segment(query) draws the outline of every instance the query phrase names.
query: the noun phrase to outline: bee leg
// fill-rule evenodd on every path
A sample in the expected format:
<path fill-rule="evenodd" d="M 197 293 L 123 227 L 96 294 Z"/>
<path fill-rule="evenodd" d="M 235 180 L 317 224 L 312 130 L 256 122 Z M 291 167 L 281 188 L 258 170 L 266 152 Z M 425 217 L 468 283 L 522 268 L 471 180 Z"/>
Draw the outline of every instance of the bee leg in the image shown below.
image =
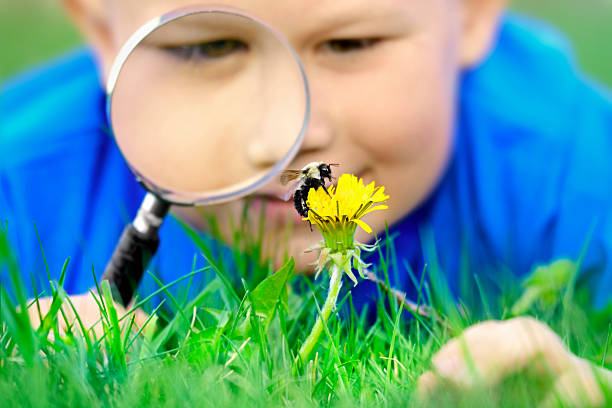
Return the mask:
<path fill-rule="evenodd" d="M 308 216 L 309 209 L 305 202 L 303 205 L 304 212 L 303 216 L 306 217 Z M 308 219 L 309 227 L 311 232 L 313 231 L 312 227 L 312 223 Z"/>
<path fill-rule="evenodd" d="M 302 191 L 300 190 L 296 190 L 294 194 L 294 205 L 296 210 L 302 217 L 306 217 L 307 215 L 307 208 L 303 202 L 303 198 Z"/>
<path fill-rule="evenodd" d="M 325 188 L 325 183 L 323 182 L 321 186 L 322 186 L 322 187 L 327 194 L 327 195 L 331 197 L 331 196 L 328 191 L 326 187 Z"/>

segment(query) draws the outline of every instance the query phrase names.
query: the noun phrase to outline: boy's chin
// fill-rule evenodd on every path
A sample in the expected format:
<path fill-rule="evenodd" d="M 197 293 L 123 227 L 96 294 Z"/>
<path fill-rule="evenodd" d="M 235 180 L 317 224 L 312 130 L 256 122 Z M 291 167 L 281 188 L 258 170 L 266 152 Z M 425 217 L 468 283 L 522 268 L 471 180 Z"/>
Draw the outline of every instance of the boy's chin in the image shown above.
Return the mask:
<path fill-rule="evenodd" d="M 318 243 L 322 238 L 319 232 L 315 230 L 312 233 L 306 225 L 304 231 L 301 231 L 301 228 L 294 230 L 290 238 L 286 240 L 281 245 L 270 248 L 270 252 L 275 271 L 283 266 L 289 257 L 293 257 L 295 264 L 295 273 L 304 274 L 310 274 L 314 273 L 314 264 L 317 260 L 318 256 L 318 251 L 306 251 Z"/>
<path fill-rule="evenodd" d="M 295 259 L 296 273 L 310 274 L 314 272 L 314 264 L 319 256 L 317 251 L 305 252 L 317 244 L 323 239 L 320 233 L 314 226 L 311 232 L 307 223 L 300 220 L 295 220 L 291 213 L 286 217 L 268 217 L 264 219 L 263 231 L 262 252 L 267 259 L 271 259 L 275 270 L 281 268 L 289 257 Z M 190 208 L 178 208 L 173 211 L 177 216 L 198 230 L 205 231 L 210 229 L 201 213 L 211 216 L 217 220 L 222 239 L 226 244 L 231 245 L 235 231 L 229 226 L 238 224 L 243 210 L 243 204 L 239 202 L 233 202 L 213 208 L 200 207 Z M 249 210 L 246 228 L 252 235 L 248 241 L 257 240 L 261 214 L 257 209 Z M 211 212 L 211 208 L 218 210 Z"/>

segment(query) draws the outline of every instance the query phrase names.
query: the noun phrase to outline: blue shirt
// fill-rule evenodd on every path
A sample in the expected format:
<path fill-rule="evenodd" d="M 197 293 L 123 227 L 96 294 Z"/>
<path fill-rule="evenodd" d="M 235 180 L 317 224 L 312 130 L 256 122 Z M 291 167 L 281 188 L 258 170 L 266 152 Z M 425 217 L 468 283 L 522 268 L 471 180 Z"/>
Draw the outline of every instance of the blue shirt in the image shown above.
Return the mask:
<path fill-rule="evenodd" d="M 407 268 L 412 270 L 417 280 L 425 264 L 444 272 L 453 292 L 460 291 L 462 271 L 476 272 L 493 281 L 509 271 L 517 277 L 526 274 L 534 265 L 562 257 L 577 260 L 585 247 L 581 278 L 592 285 L 594 304 L 601 306 L 612 297 L 612 102 L 577 72 L 563 41 L 547 28 L 512 15 L 503 23 L 496 48 L 482 65 L 461 75 L 454 153 L 439 185 L 423 204 L 391 228 L 398 263 L 391 268 L 390 281 L 415 299 L 417 293 Z M 144 193 L 126 166 L 110 135 L 104 112 L 104 98 L 91 53 L 81 50 L 7 83 L 2 90 L 0 104 L 0 217 L 6 226 L 26 284 L 32 274 L 39 291 L 48 287 L 43 257 L 35 230 L 35 224 L 52 277 L 57 280 L 66 257 L 70 257 L 65 287 L 69 293 L 81 293 L 93 286 L 92 267 L 99 278 L 125 224 L 133 218 Z M 160 232 L 161 245 L 154 263 L 162 280 L 168 282 L 192 270 L 196 248 L 176 221 L 168 217 Z M 377 293 L 372 283 L 362 282 L 352 292 L 361 302 Z M 156 286 L 149 278 L 145 278 L 144 292 Z M 204 261 L 198 256 L 195 264 L 202 265 Z M 8 279 L 3 271 L 2 284 Z"/>

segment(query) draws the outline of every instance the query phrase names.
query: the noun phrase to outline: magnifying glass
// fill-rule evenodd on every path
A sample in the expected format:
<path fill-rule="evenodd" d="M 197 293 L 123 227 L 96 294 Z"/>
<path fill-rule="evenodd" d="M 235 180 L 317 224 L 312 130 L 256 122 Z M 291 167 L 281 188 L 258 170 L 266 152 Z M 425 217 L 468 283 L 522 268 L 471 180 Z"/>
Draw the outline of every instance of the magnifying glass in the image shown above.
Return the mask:
<path fill-rule="evenodd" d="M 148 22 L 133 34 L 120 51 L 111 69 L 107 85 L 107 113 L 117 145 L 137 179 L 148 191 L 133 222 L 126 227 L 102 277 L 110 282 L 119 301 L 125 305 L 129 303 L 147 265 L 159 246 L 158 230 L 171 205 L 207 205 L 238 199 L 258 189 L 289 164 L 301 145 L 309 114 L 309 93 L 305 75 L 297 55 L 285 39 L 265 23 L 240 11 L 216 7 L 212 8 L 184 8 L 167 13 Z"/>

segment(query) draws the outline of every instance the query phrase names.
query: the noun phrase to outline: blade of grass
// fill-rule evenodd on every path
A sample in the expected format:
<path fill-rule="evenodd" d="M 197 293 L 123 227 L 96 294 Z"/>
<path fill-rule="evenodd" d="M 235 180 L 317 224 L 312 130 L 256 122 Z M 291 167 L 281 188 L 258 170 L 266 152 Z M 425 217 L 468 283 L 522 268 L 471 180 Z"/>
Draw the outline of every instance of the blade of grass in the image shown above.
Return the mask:
<path fill-rule="evenodd" d="M 610 344 L 610 340 L 612 328 L 612 324 L 611 322 L 608 326 L 608 331 L 606 337 L 605 343 L 604 350 L 601 362 L 601 366 L 604 367 L 607 356 L 609 344 Z"/>
<path fill-rule="evenodd" d="M 121 330 L 116 308 L 115 308 L 113 300 L 112 293 L 109 282 L 105 280 L 101 282 L 102 291 L 108 314 L 110 325 L 109 329 L 110 334 L 111 352 L 111 358 L 124 373 L 127 366 L 126 367 L 125 351 L 122 346 L 121 335 Z"/>
<path fill-rule="evenodd" d="M 387 365 L 387 372 L 388 380 L 391 381 L 391 368 L 393 360 L 393 356 L 395 345 L 395 340 L 398 333 L 400 320 L 404 305 L 405 295 L 400 305 L 395 321 L 393 331 L 389 348 L 388 360 Z"/>
<path fill-rule="evenodd" d="M 134 335 L 127 345 L 124 348 L 127 352 L 130 348 L 133 343 L 147 326 L 151 320 L 155 317 L 158 310 L 162 307 L 164 302 L 165 302 L 165 299 L 162 299 L 162 300 L 158 306 L 154 309 L 147 319 Z"/>

